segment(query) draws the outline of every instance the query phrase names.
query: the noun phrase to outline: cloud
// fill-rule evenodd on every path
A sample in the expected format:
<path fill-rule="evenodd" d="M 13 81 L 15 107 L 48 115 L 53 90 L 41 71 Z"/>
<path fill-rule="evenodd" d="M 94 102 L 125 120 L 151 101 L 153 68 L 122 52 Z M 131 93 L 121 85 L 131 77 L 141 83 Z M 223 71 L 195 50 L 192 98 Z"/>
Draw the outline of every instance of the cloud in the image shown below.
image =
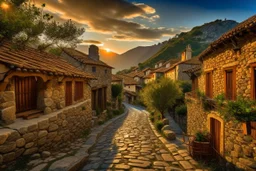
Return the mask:
<path fill-rule="evenodd" d="M 101 42 L 96 40 L 84 40 L 79 44 L 82 45 L 92 45 L 93 44 L 98 46 L 102 46 L 105 44 Z"/>
<path fill-rule="evenodd" d="M 159 39 L 163 36 L 176 34 L 180 31 L 167 28 L 155 28 L 147 27 L 136 22 L 132 20 L 139 17 L 140 17 L 152 22 L 160 18 L 160 16 L 156 14 L 156 10 L 152 7 L 146 4 L 142 3 L 130 3 L 124 0 L 81 0 L 77 1 L 65 0 L 38 0 L 35 2 L 39 5 L 46 2 L 46 9 L 50 11 L 55 14 L 62 19 L 71 19 L 79 24 L 87 27 L 86 31 L 107 34 L 111 34 L 113 40 L 141 40 L 150 41 Z"/>

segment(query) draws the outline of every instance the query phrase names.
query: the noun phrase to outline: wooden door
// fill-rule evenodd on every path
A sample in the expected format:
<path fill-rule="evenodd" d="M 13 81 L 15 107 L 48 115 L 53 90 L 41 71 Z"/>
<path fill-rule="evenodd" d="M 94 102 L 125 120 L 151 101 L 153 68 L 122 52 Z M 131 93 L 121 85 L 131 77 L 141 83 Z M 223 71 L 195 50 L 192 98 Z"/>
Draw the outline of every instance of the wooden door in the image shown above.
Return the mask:
<path fill-rule="evenodd" d="M 221 123 L 217 120 L 213 118 L 211 118 L 210 121 L 210 130 L 211 138 L 212 146 L 214 150 L 214 154 L 217 155 L 216 153 L 220 154 L 220 140 L 221 136 L 220 138 L 221 134 L 220 136 L 221 130 Z"/>
<path fill-rule="evenodd" d="M 98 90 L 98 106 L 102 111 L 103 109 L 103 95 L 102 88 L 101 88 L 99 89 Z"/>
<path fill-rule="evenodd" d="M 92 110 L 95 110 L 96 108 L 96 98 L 97 100 L 96 95 L 96 90 L 92 90 L 91 99 Z"/>
<path fill-rule="evenodd" d="M 15 82 L 15 91 L 16 109 L 16 113 L 24 112 L 30 110 L 36 109 L 37 105 L 37 85 L 36 78 L 34 77 L 16 77 L 14 78 Z"/>
<path fill-rule="evenodd" d="M 65 95 L 65 100 L 66 106 L 72 105 L 72 81 L 68 81 L 66 82 Z"/>
<path fill-rule="evenodd" d="M 228 100 L 232 100 L 234 99 L 234 95 L 233 93 L 234 91 L 233 80 L 234 82 L 233 77 L 233 70 L 229 70 L 227 71 L 226 72 L 226 97 Z"/>

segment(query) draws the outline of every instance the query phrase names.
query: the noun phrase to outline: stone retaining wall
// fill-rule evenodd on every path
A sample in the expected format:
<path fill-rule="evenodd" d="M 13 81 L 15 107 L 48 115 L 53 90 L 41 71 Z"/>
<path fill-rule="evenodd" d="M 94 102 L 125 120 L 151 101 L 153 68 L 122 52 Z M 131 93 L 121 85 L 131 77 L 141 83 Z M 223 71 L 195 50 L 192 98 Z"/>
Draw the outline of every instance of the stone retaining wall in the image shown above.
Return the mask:
<path fill-rule="evenodd" d="M 63 147 L 70 141 L 82 135 L 83 131 L 90 129 L 91 126 L 92 114 L 90 106 L 90 100 L 86 100 L 88 101 L 78 103 L 78 104 L 70 106 L 50 114 L 41 116 L 42 117 L 30 120 L 17 119 L 15 123 L 7 126 L 9 127 L 0 129 L 0 165 L 5 164 L 21 156 L 26 155 L 30 155 L 34 153 L 46 151 L 53 151 Z"/>

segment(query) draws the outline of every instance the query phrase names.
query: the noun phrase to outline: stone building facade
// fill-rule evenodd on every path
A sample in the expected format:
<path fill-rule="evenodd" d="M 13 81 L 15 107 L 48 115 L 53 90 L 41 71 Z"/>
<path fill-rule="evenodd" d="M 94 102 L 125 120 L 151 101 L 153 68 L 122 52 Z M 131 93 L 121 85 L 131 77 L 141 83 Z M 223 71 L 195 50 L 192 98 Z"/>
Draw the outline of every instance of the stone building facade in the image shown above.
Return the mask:
<path fill-rule="evenodd" d="M 235 100 L 239 97 L 255 99 L 255 79 L 256 74 L 255 70 L 256 62 L 256 39 L 253 32 L 256 28 L 256 16 L 253 16 L 240 24 L 233 29 L 223 35 L 209 46 L 206 50 L 199 55 L 199 59 L 202 61 L 202 67 L 201 71 L 196 73 L 193 71 L 189 73 L 192 77 L 194 82 L 198 82 L 194 86 L 202 92 L 204 92 L 209 99 L 212 99 L 217 96 L 224 93 L 227 100 Z M 242 123 L 238 122 L 233 119 L 226 120 L 219 112 L 214 110 L 204 111 L 202 101 L 190 93 L 186 95 L 188 111 L 187 115 L 187 133 L 193 135 L 199 130 L 208 130 L 212 135 L 213 145 L 221 156 L 223 156 L 228 162 L 227 166 L 231 169 L 237 168 L 247 170 L 256 170 L 256 140 L 249 135 L 243 133 Z"/>
<path fill-rule="evenodd" d="M 0 133 L 0 165 L 6 163 L 24 155 L 29 155 L 37 152 L 41 152 L 46 150 L 50 151 L 66 145 L 68 141 L 72 141 L 75 138 L 81 136 L 82 132 L 89 129 L 91 126 L 92 115 L 91 102 L 91 89 L 88 82 L 95 77 L 74 67 L 59 57 L 44 52 L 40 52 L 35 49 L 27 47 L 22 50 L 14 50 L 9 42 L 2 42 L 0 49 L 0 70 L 6 72 L 1 72 L 0 93 L 0 112 L 1 120 Z"/>
<path fill-rule="evenodd" d="M 74 49 L 63 49 L 63 51 L 61 55 L 63 59 L 64 59 L 74 66 L 82 70 L 87 73 L 91 74 L 97 78 L 97 80 L 93 80 L 89 83 L 92 90 L 92 106 L 93 110 L 95 110 L 99 107 L 102 111 L 106 109 L 106 103 L 111 101 L 111 83 L 112 71 L 112 67 L 108 65 L 100 60 L 99 51 L 98 47 L 94 45 L 91 45 L 89 49 L 89 53 L 88 55 Z"/>

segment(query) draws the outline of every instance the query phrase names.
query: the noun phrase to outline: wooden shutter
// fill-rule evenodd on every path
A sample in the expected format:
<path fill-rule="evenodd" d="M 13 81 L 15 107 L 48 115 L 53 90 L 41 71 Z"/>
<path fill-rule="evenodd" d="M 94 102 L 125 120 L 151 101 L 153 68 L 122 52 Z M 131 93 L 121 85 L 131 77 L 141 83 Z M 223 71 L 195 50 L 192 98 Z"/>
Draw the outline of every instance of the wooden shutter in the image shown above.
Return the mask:
<path fill-rule="evenodd" d="M 102 111 L 103 109 L 103 100 L 102 96 L 103 98 L 102 88 L 98 89 L 98 108 L 99 106 Z"/>
<path fill-rule="evenodd" d="M 207 72 L 206 75 L 206 85 L 205 83 L 206 87 L 206 91 L 204 92 L 206 92 L 206 96 L 210 98 L 212 98 L 213 94 L 213 89 L 212 76 L 212 72 Z"/>
<path fill-rule="evenodd" d="M 83 99 L 83 92 L 84 94 L 83 89 L 83 82 L 82 81 L 78 81 L 76 82 L 75 83 L 75 101 Z"/>
<path fill-rule="evenodd" d="M 65 100 L 66 106 L 72 105 L 72 81 L 67 81 L 66 83 L 65 96 Z"/>
<path fill-rule="evenodd" d="M 37 85 L 35 77 L 16 77 L 14 78 L 15 82 L 15 90 L 16 108 L 16 113 L 18 113 L 30 110 L 36 109 L 37 105 Z"/>
<path fill-rule="evenodd" d="M 256 98 L 256 66 L 255 68 L 256 64 L 253 64 L 251 67 L 251 97 L 254 101 Z"/>
<path fill-rule="evenodd" d="M 103 94 L 104 96 L 103 100 L 104 98 L 103 105 L 104 103 L 103 108 L 104 109 L 106 109 L 107 97 L 107 87 L 103 88 L 104 92 Z"/>
<path fill-rule="evenodd" d="M 233 70 L 227 70 L 226 73 L 226 99 L 231 100 L 235 99 L 234 98 L 234 92 L 233 94 L 234 90 L 233 80 L 234 82 L 233 77 Z"/>
<path fill-rule="evenodd" d="M 256 121 L 252 122 L 250 122 L 251 126 L 251 135 L 255 140 L 256 138 Z"/>

